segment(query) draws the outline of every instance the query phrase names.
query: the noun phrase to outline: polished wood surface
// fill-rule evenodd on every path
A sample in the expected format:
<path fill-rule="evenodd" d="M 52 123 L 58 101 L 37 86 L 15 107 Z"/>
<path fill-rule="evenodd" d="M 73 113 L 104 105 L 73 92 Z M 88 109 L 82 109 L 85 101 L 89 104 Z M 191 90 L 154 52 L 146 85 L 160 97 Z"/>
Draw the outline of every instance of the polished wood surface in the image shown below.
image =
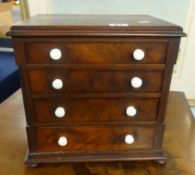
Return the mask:
<path fill-rule="evenodd" d="M 11 31 L 17 63 L 20 69 L 27 126 L 26 125 L 29 150 L 25 163 L 30 165 L 42 163 L 93 161 L 146 160 L 156 160 L 165 161 L 166 157 L 163 150 L 162 145 L 165 124 L 164 123 L 167 100 L 172 73 L 172 69 L 177 57 L 180 38 L 185 35 L 180 27 L 149 16 L 119 16 L 102 15 L 104 16 L 56 15 L 39 15 L 12 27 Z M 42 124 L 37 123 L 37 118 L 42 118 L 39 112 L 42 110 L 42 114 L 47 113 L 47 109 L 36 110 L 34 99 L 39 100 L 48 98 L 55 99 L 57 104 L 68 95 L 73 101 L 73 103 L 77 103 L 73 110 L 77 119 L 81 111 L 83 117 L 88 119 L 86 123 L 81 120 L 76 123 L 74 121 L 54 123 L 48 123 L 47 118 L 43 117 Z M 122 107 L 115 108 L 116 100 L 111 103 L 104 100 L 108 98 L 113 99 L 117 98 L 130 99 L 135 98 L 135 105 L 132 100 L 132 106 L 137 105 L 136 100 L 149 100 L 146 105 L 144 110 L 150 109 L 147 119 L 127 121 L 123 119 L 125 111 Z M 92 103 L 86 103 L 78 96 L 82 95 L 87 101 L 91 95 L 91 100 L 96 100 L 96 106 L 107 105 L 107 110 L 102 113 L 96 112 L 97 110 L 104 111 L 95 107 L 91 108 Z M 158 103 L 149 103 L 151 95 L 156 95 Z M 93 122 L 91 118 L 98 118 L 100 114 L 104 122 L 99 121 Z M 125 135 L 129 136 L 131 144 L 123 142 Z M 58 145 L 58 141 L 61 136 L 64 144 L 63 148 Z M 118 119 L 113 120 L 112 116 L 118 113 Z M 127 108 L 128 102 L 126 99 L 123 108 Z M 100 137 L 99 133 L 103 133 L 102 140 L 97 141 Z M 118 21 L 118 23 L 110 24 L 109 21 Z M 91 143 L 86 142 L 87 139 L 95 141 Z M 131 58 L 137 59 L 136 64 Z M 71 105 L 71 101 L 66 101 L 67 104 Z M 148 93 L 148 98 L 142 94 Z M 66 134 L 70 142 L 67 143 Z M 137 48 L 138 54 L 134 53 Z M 138 60 L 143 58 L 143 62 Z M 76 106 L 80 108 L 78 112 Z M 63 61 L 58 62 L 59 58 Z M 55 117 L 54 113 L 49 112 Z M 48 59 L 54 59 L 49 62 Z M 97 102 L 97 96 L 100 96 Z"/>
<path fill-rule="evenodd" d="M 95 27 L 100 26 L 107 26 L 110 24 L 123 24 L 127 23 L 131 28 L 138 27 L 146 27 L 151 28 L 151 26 L 157 27 L 159 26 L 168 27 L 172 27 L 173 25 L 174 24 L 159 19 L 148 15 L 94 15 L 92 14 L 88 15 L 84 15 L 78 14 L 80 15 L 57 14 L 43 15 L 45 14 L 41 14 L 37 15 L 32 19 L 18 23 L 14 28 L 17 28 L 17 25 L 23 26 L 26 30 L 30 28 L 30 30 L 34 27 L 40 26 L 42 30 L 44 28 L 48 28 L 44 26 L 49 25 L 52 29 L 55 28 L 60 28 L 74 26 L 92 27 L 95 26 Z M 61 24 L 62 27 L 56 26 L 57 24 Z M 179 26 L 174 26 L 177 27 Z"/>
<path fill-rule="evenodd" d="M 157 109 L 159 102 L 158 98 L 111 98 L 77 98 L 79 99 L 71 98 L 62 98 L 58 99 L 52 98 L 43 98 L 41 99 L 34 99 L 33 102 L 34 113 L 33 113 L 36 123 L 39 124 L 60 125 L 64 126 L 65 125 L 72 125 L 80 123 L 81 124 L 87 122 L 102 122 L 111 122 L 116 121 L 114 122 L 125 121 L 155 121 L 156 117 Z M 64 107 L 66 113 L 65 117 L 61 118 L 57 118 L 54 114 L 57 107 Z M 127 116 L 126 111 L 128 106 L 133 106 L 137 109 L 137 114 L 132 117 Z"/>
<path fill-rule="evenodd" d="M 56 14 L 48 15 L 40 14 L 42 15 L 37 15 L 32 19 L 21 22 L 12 27 L 11 35 L 20 36 L 81 36 L 96 36 L 101 35 L 108 36 L 123 36 L 124 34 L 127 36 L 133 36 L 137 35 L 146 36 L 186 36 L 183 32 L 181 27 L 154 17 L 146 15 L 62 15 Z M 93 29 L 97 30 L 95 33 L 90 30 L 95 30 Z M 38 28 L 41 31 L 37 31 Z M 120 31 L 118 34 L 116 31 Z M 121 35 L 121 31 L 123 34 Z"/>
<path fill-rule="evenodd" d="M 74 127 L 68 126 L 70 127 L 50 127 L 52 128 L 46 127 L 47 128 L 41 127 L 37 128 L 35 132 L 36 133 L 37 147 L 37 151 L 54 151 L 59 152 L 63 150 L 63 154 L 75 153 L 73 151 L 79 151 L 85 154 L 89 151 L 93 152 L 94 151 L 97 155 L 97 152 L 101 152 L 106 151 L 106 155 L 108 151 L 116 151 L 120 152 L 121 150 L 127 154 L 126 151 L 131 150 L 148 149 L 153 147 L 155 131 L 156 128 L 152 127 L 146 127 L 132 126 L 126 125 L 128 126 L 108 126 Z M 66 137 L 68 143 L 66 146 L 62 146 L 58 145 L 58 139 L 62 136 Z M 125 136 L 129 134 L 134 137 L 134 143 L 130 144 L 125 143 Z"/>
<path fill-rule="evenodd" d="M 106 175 L 110 174 L 119 175 L 176 175 L 195 175 L 195 122 L 183 93 L 173 92 L 170 94 L 166 116 L 166 127 L 163 147 L 164 147 L 168 155 L 168 159 L 166 165 L 160 165 L 157 163 L 150 161 L 140 161 L 136 162 L 132 161 L 122 162 L 83 163 L 73 163 L 51 164 L 47 164 L 34 168 L 26 167 L 23 162 L 27 147 L 26 143 L 25 124 L 25 118 L 21 93 L 22 92 L 18 91 L 6 101 L 0 105 L 0 117 L 1 115 L 0 126 L 1 130 L 0 135 L 1 142 L 0 147 L 0 164 L 1 162 L 0 174 L 5 175 L 31 175 L 29 174 L 38 175 L 46 174 L 49 175 L 57 174 L 64 175 L 62 174 L 75 175 Z"/>
<path fill-rule="evenodd" d="M 64 38 L 64 41 L 60 43 L 57 38 L 55 42 L 51 41 L 50 43 L 38 40 L 31 43 L 32 42 L 25 43 L 25 47 L 26 53 L 28 59 L 26 61 L 30 64 L 133 64 L 161 64 L 165 63 L 167 44 L 164 40 L 164 42 L 155 43 L 152 39 L 148 39 L 144 44 L 142 40 L 130 40 L 126 43 L 120 43 L 120 41 L 116 42 L 118 40 L 99 42 L 86 41 L 81 43 L 69 43 L 68 38 Z M 62 58 L 57 61 L 52 60 L 49 55 L 50 51 L 52 50 L 54 46 L 62 51 Z M 133 58 L 133 51 L 138 48 L 142 49 L 145 53 L 145 57 L 143 60 L 137 61 Z"/>
<path fill-rule="evenodd" d="M 67 70 L 67 68 L 61 67 L 56 68 L 51 66 L 44 69 L 44 67 L 40 67 L 36 69 L 30 69 L 28 73 L 29 74 L 30 86 L 32 93 L 52 94 L 59 93 L 63 94 L 66 93 L 121 93 L 140 92 L 160 92 L 162 86 L 163 72 L 161 71 L 147 71 L 141 70 L 137 71 L 125 70 L 120 70 L 116 71 L 108 70 Z M 134 88 L 131 84 L 131 78 L 138 77 L 142 79 L 143 83 L 140 88 Z M 52 82 L 56 79 L 60 79 L 63 83 L 62 89 L 57 90 L 52 87 Z"/>

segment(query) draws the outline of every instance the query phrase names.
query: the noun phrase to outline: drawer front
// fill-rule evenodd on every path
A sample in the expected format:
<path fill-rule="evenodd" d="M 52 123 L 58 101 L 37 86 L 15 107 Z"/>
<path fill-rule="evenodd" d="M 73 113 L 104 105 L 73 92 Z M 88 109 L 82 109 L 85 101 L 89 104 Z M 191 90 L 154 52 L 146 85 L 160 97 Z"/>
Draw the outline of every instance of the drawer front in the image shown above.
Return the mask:
<path fill-rule="evenodd" d="M 123 71 L 91 70 L 87 71 L 83 70 L 74 70 L 74 71 L 59 67 L 55 69 L 50 68 L 46 69 L 34 69 L 29 70 L 30 85 L 32 93 L 99 93 L 114 93 L 145 92 L 159 92 L 161 89 L 161 84 L 163 75 L 163 71 L 126 71 L 128 70 Z M 141 86 L 139 88 L 135 87 L 136 83 Z M 134 80 L 138 80 L 134 78 L 138 78 L 139 81 L 132 81 Z"/>
<path fill-rule="evenodd" d="M 49 43 L 42 42 L 38 43 L 26 43 L 25 48 L 27 63 L 32 64 L 74 64 L 138 64 L 136 63 L 145 64 L 150 64 L 152 63 L 157 64 L 161 64 L 165 63 L 167 43 L 143 43 L 139 42 L 131 43 L 101 43 L 97 42 L 95 43 L 91 42 L 87 43 L 65 43 L 53 42 Z M 143 59 L 136 60 L 135 53 L 136 49 L 141 49 L 144 53 Z M 56 52 L 52 49 L 60 49 Z M 139 51 L 137 54 L 139 55 Z"/>
<path fill-rule="evenodd" d="M 159 99 L 155 98 L 147 98 L 149 99 L 143 98 L 87 98 L 79 99 L 63 98 L 57 99 L 38 99 L 33 101 L 34 115 L 36 123 L 47 124 L 69 124 L 87 122 L 102 122 L 125 121 L 154 121 L 156 118 L 157 111 Z"/>
<path fill-rule="evenodd" d="M 151 127 L 124 127 L 117 127 L 78 127 L 72 128 L 38 128 L 35 133 L 37 140 L 37 150 L 42 151 L 92 151 L 99 150 L 97 151 L 110 150 L 130 150 L 143 149 L 152 148 L 153 146 L 155 129 Z"/>

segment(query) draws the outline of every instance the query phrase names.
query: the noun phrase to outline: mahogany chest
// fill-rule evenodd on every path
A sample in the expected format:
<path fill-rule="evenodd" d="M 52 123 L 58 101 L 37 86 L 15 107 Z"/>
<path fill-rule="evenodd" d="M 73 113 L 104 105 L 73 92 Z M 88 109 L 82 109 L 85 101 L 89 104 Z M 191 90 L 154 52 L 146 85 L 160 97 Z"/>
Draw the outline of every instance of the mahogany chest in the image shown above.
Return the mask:
<path fill-rule="evenodd" d="M 20 69 L 23 97 L 27 124 L 26 128 L 29 150 L 25 163 L 31 165 L 43 163 L 89 161 L 147 160 L 156 160 L 164 162 L 166 157 L 162 149 L 163 134 L 165 126 L 164 122 L 165 118 L 167 100 L 173 67 L 176 61 L 180 39 L 184 34 L 181 27 L 147 15 L 41 15 L 37 15 L 12 27 L 10 34 L 13 39 L 16 61 Z"/>

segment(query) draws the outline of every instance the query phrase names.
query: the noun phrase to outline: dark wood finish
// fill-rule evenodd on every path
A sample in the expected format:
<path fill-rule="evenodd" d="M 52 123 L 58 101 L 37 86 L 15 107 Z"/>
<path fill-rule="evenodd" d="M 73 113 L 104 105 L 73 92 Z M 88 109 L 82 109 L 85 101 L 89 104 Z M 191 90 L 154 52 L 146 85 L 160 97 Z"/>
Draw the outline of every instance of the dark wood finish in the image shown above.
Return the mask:
<path fill-rule="evenodd" d="M 91 156 L 84 158 L 89 162 L 50 164 L 41 165 L 35 168 L 27 167 L 23 166 L 23 161 L 27 148 L 26 139 L 26 135 L 24 127 L 25 123 L 25 117 L 23 105 L 23 102 L 20 89 L 13 95 L 0 105 L 0 114 L 1 118 L 0 123 L 1 128 L 0 137 L 1 141 L 0 148 L 0 161 L 1 163 L 0 174 L 5 175 L 10 175 L 14 173 L 14 175 L 19 175 L 23 174 L 28 175 L 42 175 L 43 173 L 48 175 L 59 174 L 79 175 L 77 174 L 92 175 L 96 174 L 99 175 L 113 174 L 128 175 L 129 173 L 132 175 L 144 175 L 146 174 L 155 175 L 159 174 L 164 175 L 173 175 L 177 174 L 186 175 L 190 175 L 195 174 L 195 162 L 194 164 L 195 156 L 195 131 L 195 123 L 185 97 L 183 93 L 179 92 L 170 92 L 166 115 L 166 127 L 163 145 L 168 157 L 166 165 L 160 165 L 153 161 L 145 161 L 149 154 L 145 153 L 142 151 L 128 151 L 120 152 L 120 156 L 112 156 L 112 160 L 118 160 L 115 162 L 105 162 L 105 154 L 98 155 L 104 158 L 103 162 L 91 162 Z M 28 161 L 30 165 L 34 165 L 33 162 L 46 162 L 50 163 L 55 161 L 58 162 L 64 162 L 60 152 L 51 154 L 46 152 L 39 155 L 35 154 L 30 154 Z M 126 161 L 132 158 L 136 159 L 136 156 L 144 161 Z M 159 151 L 155 150 L 149 156 L 159 155 Z M 72 160 L 67 158 L 66 161 L 76 161 L 78 157 L 74 157 Z M 72 157 L 71 153 L 65 157 Z M 117 161 L 120 159 L 124 161 Z M 43 159 L 43 154 L 45 158 Z"/>
<path fill-rule="evenodd" d="M 75 123 L 92 122 L 102 122 L 125 121 L 155 121 L 158 107 L 158 103 L 159 99 L 157 98 L 129 98 L 85 98 L 85 99 L 59 98 L 55 99 L 53 98 L 34 100 L 33 101 L 34 116 L 36 123 L 40 123 L 42 124 L 46 123 L 52 125 L 56 125 L 54 124 L 61 125 L 71 125 Z M 65 108 L 66 114 L 64 118 L 57 118 L 55 115 L 55 111 L 58 106 Z M 133 106 L 137 109 L 137 113 L 134 117 L 130 117 L 126 115 L 126 108 L 129 106 Z"/>
<path fill-rule="evenodd" d="M 62 151 L 62 150 L 70 152 L 79 151 L 83 152 L 84 151 L 99 151 L 97 152 L 106 151 L 111 151 L 109 150 L 115 151 L 126 150 L 147 149 L 153 147 L 153 141 L 155 130 L 151 127 L 138 127 L 140 126 L 133 127 L 129 126 L 125 127 L 124 126 L 118 127 L 120 126 L 112 127 L 103 127 L 101 126 L 97 127 L 91 126 L 93 127 L 77 127 L 71 128 L 73 127 L 59 128 L 37 128 L 35 132 L 37 141 L 37 151 Z M 125 144 L 125 136 L 128 134 L 132 134 L 136 141 L 132 144 Z M 66 136 L 68 143 L 66 146 L 58 146 L 58 140 L 60 136 Z"/>
<path fill-rule="evenodd" d="M 145 15 L 37 15 L 32 19 L 17 24 L 17 25 L 13 26 L 11 30 L 10 35 L 15 36 L 42 36 L 40 37 L 49 36 L 94 36 L 98 36 L 102 37 L 109 36 L 120 36 L 124 37 L 131 36 L 141 36 L 154 37 L 152 36 L 159 37 L 157 36 L 164 37 L 176 37 L 187 36 L 183 32 L 182 28 L 170 23 L 151 16 Z M 128 26 L 120 26 L 120 24 L 125 24 Z M 116 24 L 116 26 L 108 25 L 110 24 Z M 150 21 L 145 23 L 141 21 Z"/>
<path fill-rule="evenodd" d="M 118 71 L 100 70 L 102 71 L 90 70 L 87 71 L 83 70 L 68 70 L 62 67 L 58 67 L 58 69 L 51 67 L 46 68 L 48 69 L 33 69 L 29 70 L 29 76 L 31 91 L 33 93 L 114 93 L 121 92 L 119 93 L 138 92 L 136 91 L 143 92 L 159 92 L 161 89 L 161 85 L 163 74 L 162 76 L 162 71 L 126 71 L 122 70 Z M 131 85 L 131 79 L 134 77 L 140 77 L 143 81 L 143 85 L 139 88 L 133 88 Z M 52 87 L 52 82 L 56 79 L 60 79 L 63 81 L 63 85 L 62 89 L 57 90 Z"/>
<path fill-rule="evenodd" d="M 175 38 L 171 40 L 170 41 L 169 48 L 167 53 L 167 57 L 166 66 L 167 67 L 164 72 L 163 86 L 162 89 L 160 104 L 158 117 L 158 121 L 163 123 L 165 118 L 164 118 L 166 110 L 167 103 L 168 99 L 168 95 L 167 90 L 169 89 L 172 76 L 173 65 L 176 63 L 177 55 L 179 47 L 180 39 L 181 38 Z"/>
<path fill-rule="evenodd" d="M 64 38 L 64 42 L 60 43 L 57 39 L 56 42 L 47 43 L 43 42 L 26 43 L 25 48 L 27 59 L 28 64 L 161 64 L 165 63 L 167 43 L 149 43 L 151 42 L 145 43 L 136 41 L 131 43 L 96 43 L 98 42 L 90 43 L 78 43 L 76 42 L 72 43 L 66 42 L 66 38 Z M 133 57 L 133 51 L 138 48 L 144 50 L 146 54 L 144 60 L 136 61 Z M 55 61 L 51 59 L 49 53 L 54 48 L 59 48 L 62 52 L 62 58 Z M 37 52 L 39 53 L 37 56 Z M 44 49 L 41 48 L 44 47 Z"/>
<path fill-rule="evenodd" d="M 10 34 L 13 38 L 17 64 L 19 65 L 21 72 L 23 94 L 27 124 L 27 135 L 29 150 L 26 161 L 27 164 L 62 162 L 89 161 L 143 160 L 160 160 L 164 161 L 166 157 L 162 149 L 162 144 L 165 124 L 164 126 L 165 113 L 173 65 L 176 61 L 180 37 L 185 36 L 181 27 L 172 24 L 149 16 L 104 16 L 93 15 L 89 16 L 85 15 L 81 16 L 69 15 L 39 15 L 27 21 L 12 27 Z M 67 115 L 62 119 L 53 118 L 54 108 L 60 104 L 65 107 Z M 125 117 L 125 110 L 128 105 L 134 105 L 138 110 L 137 117 L 130 119 Z M 51 48 L 57 48 L 61 49 L 62 57 L 61 61 L 54 61 L 50 59 L 49 54 Z M 145 58 L 141 61 L 134 61 L 132 56 L 133 50 L 138 48 L 144 50 L 145 54 Z M 137 89 L 131 87 L 130 81 L 133 76 L 139 77 L 143 79 L 143 86 Z M 57 78 L 63 79 L 64 87 L 60 90 L 54 90 L 51 85 L 52 81 Z M 57 145 L 57 138 L 65 134 L 69 140 L 67 146 L 62 148 Z M 132 145 L 122 143 L 125 133 L 133 133 L 135 141 Z"/>

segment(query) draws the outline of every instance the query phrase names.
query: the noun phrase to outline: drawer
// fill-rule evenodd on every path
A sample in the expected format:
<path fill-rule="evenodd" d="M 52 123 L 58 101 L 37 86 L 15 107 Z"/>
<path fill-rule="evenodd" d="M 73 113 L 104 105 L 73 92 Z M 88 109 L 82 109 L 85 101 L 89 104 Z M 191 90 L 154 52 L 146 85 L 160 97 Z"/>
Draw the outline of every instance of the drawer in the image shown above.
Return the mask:
<path fill-rule="evenodd" d="M 26 55 L 27 63 L 32 64 L 138 64 L 136 63 L 145 64 L 161 64 L 165 63 L 167 43 L 153 43 L 149 42 L 144 43 L 140 42 L 125 43 L 110 43 L 106 42 L 102 43 L 98 42 L 90 42 L 86 43 L 86 42 L 79 43 L 71 42 L 67 43 L 53 42 L 49 43 L 43 42 L 38 43 L 25 43 L 25 51 Z"/>
<path fill-rule="evenodd" d="M 119 92 L 123 93 L 136 92 L 158 92 L 161 90 L 161 86 L 163 74 L 163 71 L 135 71 L 119 70 L 115 71 L 109 70 L 68 70 L 64 68 L 60 67 L 56 68 L 48 67 L 48 69 L 30 69 L 29 72 L 30 86 L 32 93 L 115 93 Z"/>
<path fill-rule="evenodd" d="M 55 98 L 53 99 L 39 99 L 33 100 L 34 116 L 36 123 L 47 124 L 69 124 L 87 122 L 102 122 L 123 121 L 154 121 L 156 118 L 159 100 L 160 99 L 154 98 L 82 98 L 84 99 L 61 98 L 57 99 Z"/>
<path fill-rule="evenodd" d="M 118 150 L 128 150 L 145 149 L 152 148 L 153 146 L 155 132 L 155 128 L 149 127 L 138 127 L 140 126 L 132 127 L 125 127 L 121 126 L 109 127 L 98 127 L 92 126 L 90 127 L 77 127 L 55 128 L 40 128 L 36 129 L 35 133 L 36 141 L 37 141 L 36 145 L 36 149 L 40 151 L 96 151 L 113 150 L 111 151 Z"/>

